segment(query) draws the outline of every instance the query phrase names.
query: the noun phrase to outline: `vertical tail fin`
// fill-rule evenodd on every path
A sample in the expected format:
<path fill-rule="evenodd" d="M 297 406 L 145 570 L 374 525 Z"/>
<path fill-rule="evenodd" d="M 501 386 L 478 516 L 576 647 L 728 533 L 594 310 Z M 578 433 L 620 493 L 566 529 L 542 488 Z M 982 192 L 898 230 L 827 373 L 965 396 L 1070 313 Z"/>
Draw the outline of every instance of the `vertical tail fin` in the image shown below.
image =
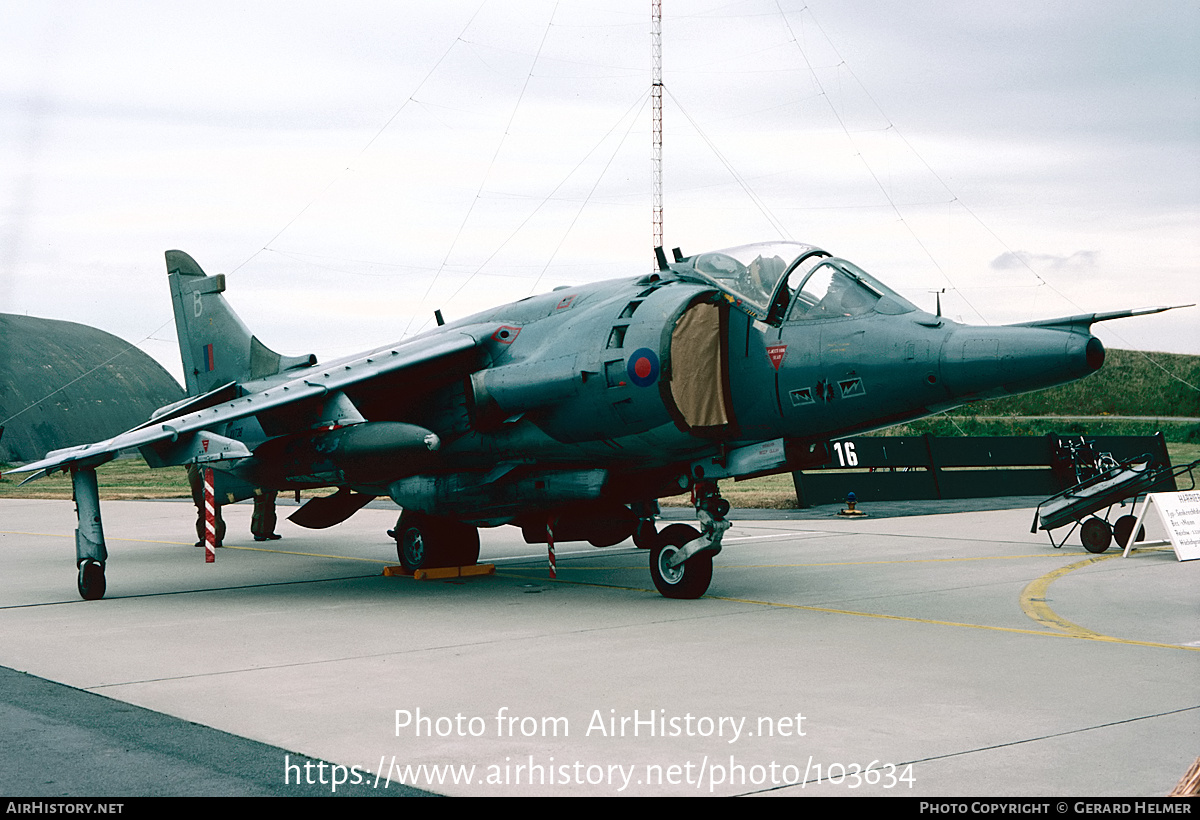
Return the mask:
<path fill-rule="evenodd" d="M 221 294 L 225 289 L 225 275 L 208 276 L 187 253 L 169 249 L 165 254 L 177 332 L 188 395 L 197 396 L 230 382 L 244 382 L 277 374 L 287 369 L 314 365 L 317 361 L 313 355 L 298 357 L 282 356 L 268 348 L 252 335 Z"/>

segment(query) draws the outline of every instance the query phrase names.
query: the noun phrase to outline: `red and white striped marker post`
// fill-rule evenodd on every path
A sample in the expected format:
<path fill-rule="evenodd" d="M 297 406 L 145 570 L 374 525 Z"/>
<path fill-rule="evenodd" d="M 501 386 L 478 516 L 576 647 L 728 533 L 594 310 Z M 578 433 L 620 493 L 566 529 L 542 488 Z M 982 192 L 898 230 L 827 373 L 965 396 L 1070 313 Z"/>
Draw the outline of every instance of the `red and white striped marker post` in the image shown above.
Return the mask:
<path fill-rule="evenodd" d="M 204 468 L 205 536 L 205 563 L 215 563 L 216 529 L 216 520 L 213 468 Z"/>
<path fill-rule="evenodd" d="M 553 518 L 548 516 L 546 526 L 548 549 L 548 555 L 549 575 L 550 579 L 556 579 L 556 561 L 554 545 L 553 528 Z"/>

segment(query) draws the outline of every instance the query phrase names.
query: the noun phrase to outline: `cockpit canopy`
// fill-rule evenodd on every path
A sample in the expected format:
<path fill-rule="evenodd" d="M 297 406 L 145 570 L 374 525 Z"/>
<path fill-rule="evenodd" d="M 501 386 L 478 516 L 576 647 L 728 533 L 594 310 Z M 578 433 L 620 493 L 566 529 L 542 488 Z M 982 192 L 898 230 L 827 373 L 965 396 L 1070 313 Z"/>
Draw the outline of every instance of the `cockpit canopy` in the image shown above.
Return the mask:
<path fill-rule="evenodd" d="M 792 242 L 772 242 L 747 245 L 697 255 L 672 267 L 678 272 L 696 276 L 720 289 L 729 302 L 755 319 L 777 326 L 782 322 L 863 315 L 871 312 L 899 314 L 917 310 L 915 306 L 851 263 L 831 257 L 827 252 L 813 246 Z"/>

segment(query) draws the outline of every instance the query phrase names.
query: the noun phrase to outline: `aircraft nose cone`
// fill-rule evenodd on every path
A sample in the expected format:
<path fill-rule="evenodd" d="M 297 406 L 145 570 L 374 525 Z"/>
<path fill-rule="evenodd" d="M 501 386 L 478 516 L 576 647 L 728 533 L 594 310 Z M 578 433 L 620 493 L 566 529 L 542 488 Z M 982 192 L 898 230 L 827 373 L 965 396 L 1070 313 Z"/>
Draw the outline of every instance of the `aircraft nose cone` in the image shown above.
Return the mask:
<path fill-rule="evenodd" d="M 1091 336 L 1086 343 L 1085 352 L 1086 362 L 1089 372 L 1094 372 L 1100 369 L 1104 362 L 1106 353 L 1104 346 L 1098 338 Z"/>
<path fill-rule="evenodd" d="M 1098 339 L 1090 335 L 1055 329 L 1002 326 L 998 327 L 964 327 L 954 333 L 943 347 L 941 359 L 942 379 L 947 389 L 956 397 L 985 398 L 1040 389 L 1074 380 L 1097 370 L 1104 362 L 1104 347 Z"/>

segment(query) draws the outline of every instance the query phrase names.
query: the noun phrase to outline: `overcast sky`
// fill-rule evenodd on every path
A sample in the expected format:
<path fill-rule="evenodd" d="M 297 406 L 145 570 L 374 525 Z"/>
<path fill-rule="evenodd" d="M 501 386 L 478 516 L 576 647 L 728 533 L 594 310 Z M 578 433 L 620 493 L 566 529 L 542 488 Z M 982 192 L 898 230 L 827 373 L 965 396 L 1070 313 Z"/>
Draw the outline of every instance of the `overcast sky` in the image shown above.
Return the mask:
<path fill-rule="evenodd" d="M 648 0 L 201 3 L 49 0 L 4 4 L 0 25 L 0 310 L 91 324 L 130 340 L 180 374 L 162 252 L 185 249 L 210 273 L 228 273 L 227 297 L 259 338 L 279 352 L 332 358 L 390 342 L 429 325 L 435 307 L 450 319 L 560 285 L 645 273 L 651 266 L 650 6 Z M 1200 6 L 1194 2 L 961 2 L 856 0 L 664 0 L 666 245 L 690 253 L 781 237 L 810 242 L 851 260 L 930 310 L 941 287 L 944 313 L 963 322 L 996 324 L 1131 307 L 1200 301 Z M 1108 346 L 1200 354 L 1200 308 L 1096 326 Z"/>

